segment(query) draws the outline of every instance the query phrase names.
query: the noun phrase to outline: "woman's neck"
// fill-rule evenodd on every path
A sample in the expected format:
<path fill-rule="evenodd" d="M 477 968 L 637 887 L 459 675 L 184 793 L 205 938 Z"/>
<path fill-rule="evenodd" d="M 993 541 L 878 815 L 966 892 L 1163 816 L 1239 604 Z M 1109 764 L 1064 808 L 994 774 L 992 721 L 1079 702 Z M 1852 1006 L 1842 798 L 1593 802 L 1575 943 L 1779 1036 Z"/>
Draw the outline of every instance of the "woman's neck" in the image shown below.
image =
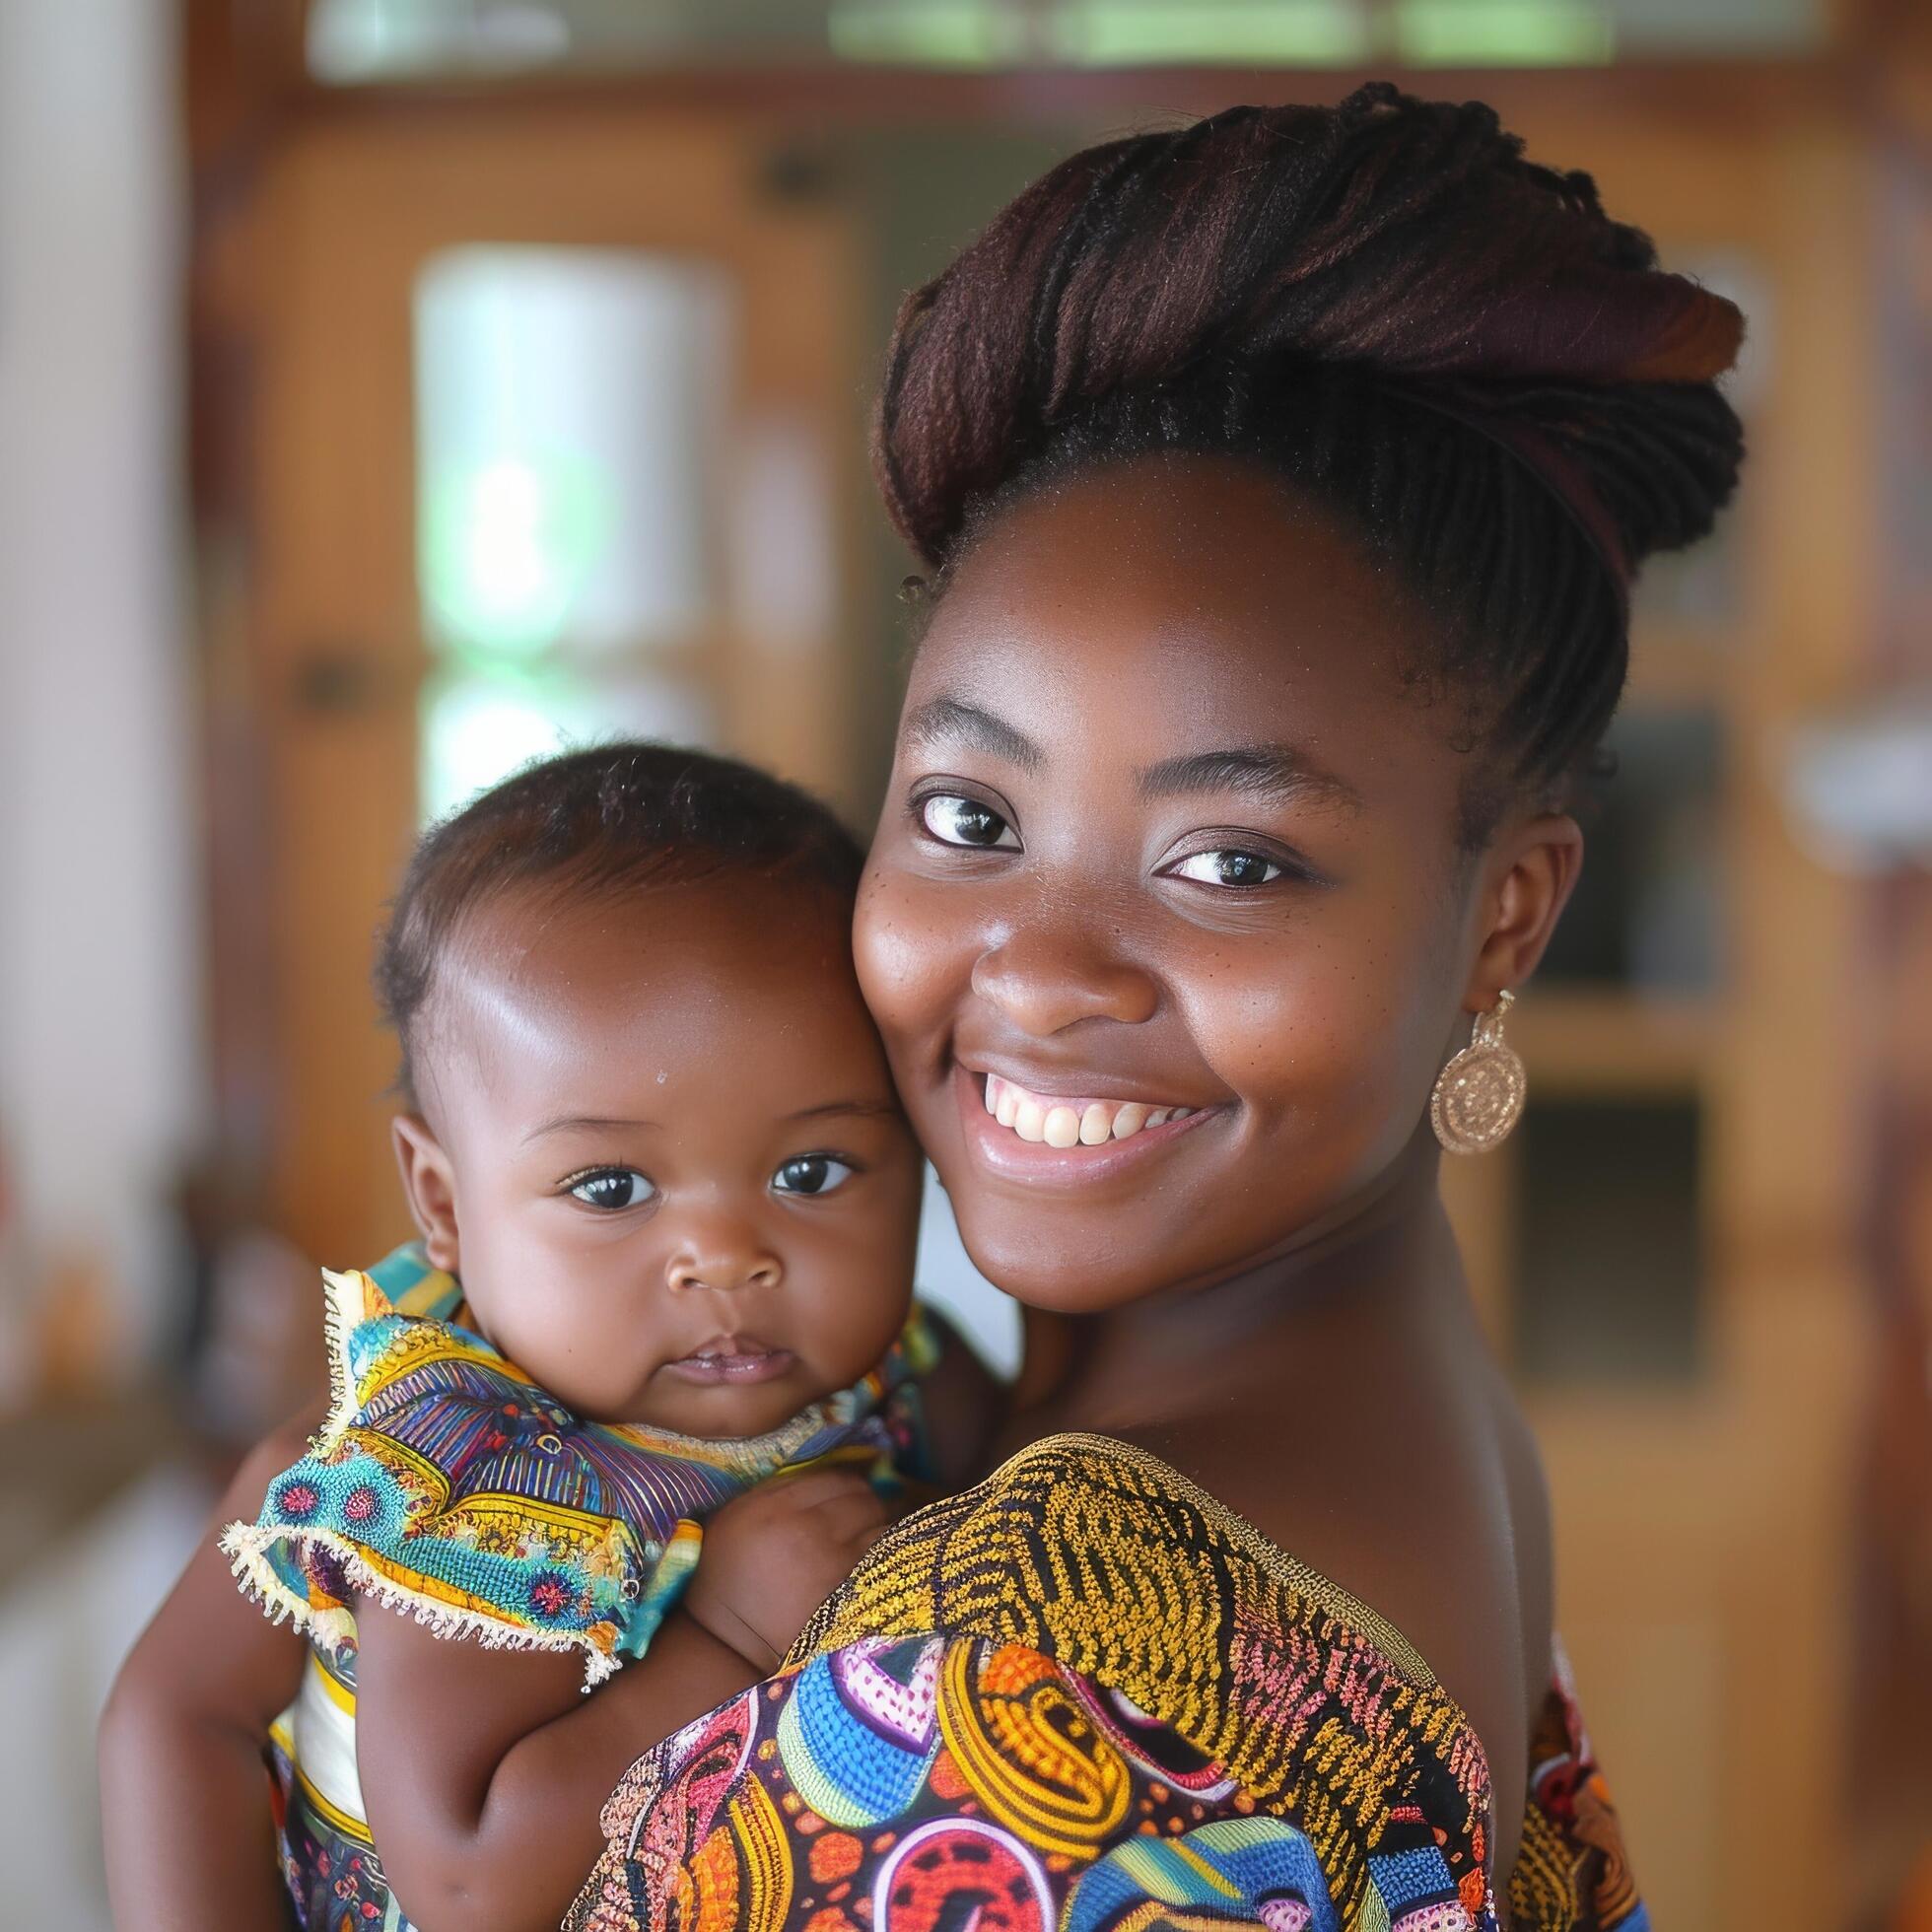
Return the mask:
<path fill-rule="evenodd" d="M 1266 1372 L 1289 1362 L 1301 1368 L 1370 1346 L 1385 1352 L 1402 1337 L 1439 1341 L 1442 1322 L 1474 1328 L 1461 1263 L 1437 1191 L 1437 1152 L 1425 1130 L 1369 1189 L 1276 1251 L 1206 1283 L 1181 1285 L 1078 1322 L 1070 1375 L 1051 1403 L 1056 1426 L 1126 1430 L 1224 1405 L 1238 1365 Z"/>

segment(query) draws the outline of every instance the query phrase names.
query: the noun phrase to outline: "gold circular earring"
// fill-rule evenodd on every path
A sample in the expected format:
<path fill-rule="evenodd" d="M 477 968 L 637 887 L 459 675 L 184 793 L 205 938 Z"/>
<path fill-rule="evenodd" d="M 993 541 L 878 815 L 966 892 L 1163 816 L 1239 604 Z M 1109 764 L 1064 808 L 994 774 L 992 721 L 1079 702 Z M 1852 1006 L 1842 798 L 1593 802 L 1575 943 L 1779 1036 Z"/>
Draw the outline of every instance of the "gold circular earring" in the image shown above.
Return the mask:
<path fill-rule="evenodd" d="M 1515 996 L 1507 990 L 1500 993 L 1496 1006 L 1476 1018 L 1470 1044 L 1447 1063 L 1434 1085 L 1429 1114 L 1435 1134 L 1445 1149 L 1458 1153 L 1477 1153 L 1490 1150 L 1503 1140 L 1521 1118 L 1527 1087 L 1524 1065 L 1518 1055 L 1503 1043 L 1503 1022 Z"/>

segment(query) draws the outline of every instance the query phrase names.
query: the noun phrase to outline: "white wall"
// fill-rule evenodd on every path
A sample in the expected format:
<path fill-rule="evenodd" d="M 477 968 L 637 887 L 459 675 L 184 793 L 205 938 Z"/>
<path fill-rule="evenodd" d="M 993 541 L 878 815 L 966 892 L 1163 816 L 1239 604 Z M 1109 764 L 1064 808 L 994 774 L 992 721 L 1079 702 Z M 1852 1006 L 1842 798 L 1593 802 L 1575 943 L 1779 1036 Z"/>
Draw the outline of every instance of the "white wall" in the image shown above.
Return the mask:
<path fill-rule="evenodd" d="M 1019 1306 L 981 1276 L 964 1249 L 948 1200 L 931 1164 L 926 1167 L 924 1209 L 914 1278 L 921 1296 L 948 1313 L 995 1372 L 1009 1378 L 1018 1372 L 1021 1340 Z"/>
<path fill-rule="evenodd" d="M 181 363 L 178 285 L 183 202 L 176 150 L 172 7 L 149 0 L 0 0 L 0 1136 L 28 1238 L 41 1263 L 64 1255 L 102 1267 L 118 1301 L 118 1332 L 132 1354 L 151 1327 L 160 1263 L 157 1198 L 201 1121 L 195 840 L 188 795 L 190 713 L 178 554 L 182 531 L 177 428 Z M 9 1375 L 6 1310 L 0 1308 L 0 1382 Z"/>
<path fill-rule="evenodd" d="M 0 1756 L 0 1841 L 12 1854 L 0 1923 L 10 1928 L 60 1928 L 60 1932 L 111 1932 L 103 1866 L 94 1739 L 100 1711 L 123 1657 L 175 1579 L 194 1540 L 204 1533 L 214 1498 L 187 1472 L 165 1467 L 122 1494 L 62 1545 L 59 1564 L 40 1564 L 0 1601 L 0 1708 L 8 1713 L 10 1748 Z M 0 0 L 0 12 L 21 1 Z"/>

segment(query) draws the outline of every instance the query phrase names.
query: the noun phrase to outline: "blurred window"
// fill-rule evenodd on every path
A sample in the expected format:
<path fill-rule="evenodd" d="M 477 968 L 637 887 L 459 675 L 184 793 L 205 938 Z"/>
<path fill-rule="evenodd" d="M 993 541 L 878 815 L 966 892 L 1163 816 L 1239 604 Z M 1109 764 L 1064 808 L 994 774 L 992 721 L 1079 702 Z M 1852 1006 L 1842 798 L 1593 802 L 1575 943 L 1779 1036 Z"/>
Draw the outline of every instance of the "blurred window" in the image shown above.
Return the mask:
<path fill-rule="evenodd" d="M 1300 68 L 1397 61 L 1410 65 L 1574 65 L 1629 58 L 1798 55 L 1824 46 L 1829 25 L 1826 0 L 313 0 L 309 13 L 308 61 L 316 79 L 339 85 L 541 70 L 637 71 L 702 62 L 764 65 L 815 61 L 826 52 L 855 61 L 945 67 L 1200 65 Z"/>
<path fill-rule="evenodd" d="M 623 730 L 707 741 L 716 727 L 692 662 L 716 621 L 715 518 L 731 318 L 729 284 L 710 265 L 617 250 L 466 246 L 433 256 L 419 275 L 415 295 L 418 586 L 433 673 L 424 686 L 420 780 L 425 816 L 444 813 L 527 759 L 568 743 Z"/>
<path fill-rule="evenodd" d="M 552 671 L 535 675 L 459 673 L 431 678 L 423 689 L 419 790 L 424 822 L 446 815 L 525 763 L 570 746 L 628 736 L 659 738 L 686 744 L 714 744 L 718 736 L 716 713 L 701 690 L 683 681 L 643 677 L 589 680 Z"/>

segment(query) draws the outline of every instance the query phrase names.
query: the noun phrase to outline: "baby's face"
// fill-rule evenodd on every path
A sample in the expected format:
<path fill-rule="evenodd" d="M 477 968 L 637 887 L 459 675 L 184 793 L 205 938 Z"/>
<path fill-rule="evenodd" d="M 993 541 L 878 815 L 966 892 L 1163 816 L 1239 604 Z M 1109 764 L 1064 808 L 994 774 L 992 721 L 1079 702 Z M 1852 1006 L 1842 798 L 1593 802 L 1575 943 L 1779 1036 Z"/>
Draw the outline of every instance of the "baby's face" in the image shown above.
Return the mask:
<path fill-rule="evenodd" d="M 922 1167 L 852 970 L 846 910 L 831 893 L 729 876 L 689 885 L 562 901 L 520 892 L 479 914 L 445 963 L 417 1046 L 428 1134 L 399 1122 L 398 1145 L 433 1262 L 458 1272 L 475 1318 L 505 1354 L 580 1414 L 714 1437 L 760 1434 L 873 1367 L 906 1319 L 916 1237 Z"/>

